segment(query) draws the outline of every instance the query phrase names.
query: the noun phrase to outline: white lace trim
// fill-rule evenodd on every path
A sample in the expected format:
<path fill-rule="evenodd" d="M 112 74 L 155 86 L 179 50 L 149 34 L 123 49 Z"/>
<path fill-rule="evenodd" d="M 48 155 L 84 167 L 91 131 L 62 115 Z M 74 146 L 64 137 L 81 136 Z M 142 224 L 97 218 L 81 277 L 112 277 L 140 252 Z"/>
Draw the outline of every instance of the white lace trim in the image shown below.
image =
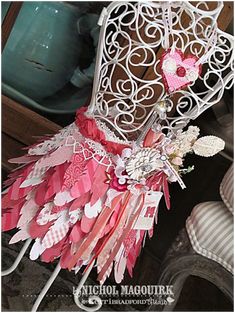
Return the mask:
<path fill-rule="evenodd" d="M 112 155 L 110 154 L 108 154 L 105 150 L 103 146 L 101 144 L 90 139 L 84 138 L 85 143 L 87 143 L 89 147 L 89 148 L 93 150 L 95 154 L 97 154 L 101 156 L 105 156 L 108 157 Z"/>
<path fill-rule="evenodd" d="M 84 142 L 88 145 L 89 149 L 89 150 L 82 144 L 81 143 L 77 143 L 79 146 L 81 150 L 78 151 L 74 150 L 74 153 L 80 153 L 82 152 L 85 159 L 89 159 L 92 158 L 100 164 L 106 166 L 108 168 L 113 165 L 112 159 L 111 159 L 113 155 L 111 153 L 107 153 L 103 146 L 101 144 L 90 139 L 84 138 Z M 97 156 L 101 157 L 101 160 L 97 159 Z M 74 146 L 75 147 L 76 143 Z"/>
<path fill-rule="evenodd" d="M 124 144 L 128 144 L 132 143 L 123 139 L 118 138 L 113 131 L 110 130 L 105 123 L 99 120 L 96 120 L 96 122 L 98 129 L 102 131 L 103 133 L 104 131 L 105 136 L 108 141 L 111 141 L 117 143 Z"/>
<path fill-rule="evenodd" d="M 69 146 L 72 147 L 73 151 L 74 154 L 78 153 L 82 153 L 85 159 L 87 160 L 92 158 L 98 162 L 100 164 L 104 165 L 108 167 L 112 166 L 112 162 L 111 159 L 113 155 L 111 153 L 107 153 L 105 149 L 101 144 L 97 142 L 87 138 L 81 135 L 78 128 L 77 129 L 77 134 L 76 139 L 72 134 L 66 138 L 65 146 Z M 97 156 L 101 157 L 101 160 L 97 159 Z M 87 149 L 85 145 L 89 146 L 88 147 Z"/>
<path fill-rule="evenodd" d="M 49 153 L 51 151 L 59 147 L 64 140 L 66 138 L 71 135 L 76 131 L 77 127 L 75 123 L 73 123 L 69 125 L 60 130 L 60 131 L 51 138 L 40 143 L 33 147 L 28 150 L 28 154 L 31 155 L 45 155 Z"/>

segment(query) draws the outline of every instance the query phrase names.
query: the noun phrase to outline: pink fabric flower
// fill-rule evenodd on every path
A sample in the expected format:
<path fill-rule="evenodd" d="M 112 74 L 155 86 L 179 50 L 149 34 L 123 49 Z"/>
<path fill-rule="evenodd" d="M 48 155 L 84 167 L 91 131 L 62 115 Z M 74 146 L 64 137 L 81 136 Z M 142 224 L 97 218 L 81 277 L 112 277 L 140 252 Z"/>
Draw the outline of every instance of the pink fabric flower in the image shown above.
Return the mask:
<path fill-rule="evenodd" d="M 173 145 L 170 145 L 166 146 L 165 150 L 168 155 L 172 154 L 175 150 L 175 147 Z"/>
<path fill-rule="evenodd" d="M 126 182 L 125 184 L 121 184 L 118 182 L 118 178 L 115 174 L 113 169 L 110 173 L 111 179 L 110 183 L 110 187 L 118 191 L 123 192 L 127 190 L 127 186 Z"/>
<path fill-rule="evenodd" d="M 183 161 L 181 157 L 176 157 L 174 158 L 173 158 L 171 162 L 175 165 L 178 165 L 179 166 L 183 164 Z"/>

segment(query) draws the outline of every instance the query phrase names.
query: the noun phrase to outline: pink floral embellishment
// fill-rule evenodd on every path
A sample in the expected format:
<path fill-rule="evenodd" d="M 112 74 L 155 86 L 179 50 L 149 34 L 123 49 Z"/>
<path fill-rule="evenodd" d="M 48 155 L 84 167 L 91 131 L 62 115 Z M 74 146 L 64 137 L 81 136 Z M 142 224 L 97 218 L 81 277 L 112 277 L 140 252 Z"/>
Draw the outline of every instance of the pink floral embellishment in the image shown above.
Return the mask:
<path fill-rule="evenodd" d="M 127 189 L 127 183 L 123 184 L 121 184 L 119 183 L 119 179 L 115 174 L 113 169 L 109 174 L 110 180 L 110 187 L 118 191 L 123 192 L 121 191 L 126 191 Z"/>
<path fill-rule="evenodd" d="M 177 157 L 173 158 L 171 162 L 175 165 L 181 166 L 183 163 L 183 161 L 181 157 Z"/>
<path fill-rule="evenodd" d="M 173 52 L 170 49 L 164 53 L 161 58 L 160 65 L 163 81 L 166 91 L 169 93 L 182 89 L 193 83 L 200 76 L 201 72 L 201 64 L 197 64 L 198 58 L 191 54 L 186 55 L 181 51 L 177 49 Z"/>

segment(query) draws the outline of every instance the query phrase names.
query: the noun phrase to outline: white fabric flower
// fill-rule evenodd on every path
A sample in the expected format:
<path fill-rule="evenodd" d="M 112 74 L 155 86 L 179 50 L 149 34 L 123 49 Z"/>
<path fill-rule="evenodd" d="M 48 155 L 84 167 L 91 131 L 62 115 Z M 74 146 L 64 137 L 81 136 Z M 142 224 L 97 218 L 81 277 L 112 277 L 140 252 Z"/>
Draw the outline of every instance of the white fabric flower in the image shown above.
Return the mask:
<path fill-rule="evenodd" d="M 200 132 L 200 130 L 198 127 L 194 126 L 189 126 L 188 130 L 184 131 L 185 132 L 179 131 L 176 136 L 177 137 L 173 140 L 172 144 L 174 148 L 175 153 L 179 156 L 182 157 L 188 153 L 192 151 L 192 146 L 197 139 L 198 136 Z"/>
<path fill-rule="evenodd" d="M 154 171 L 163 167 L 164 163 L 160 158 L 160 153 L 155 149 L 148 148 L 144 148 L 140 150 L 129 159 L 126 164 L 126 171 L 130 179 L 136 180 L 138 181 L 146 177 L 150 173 Z"/>

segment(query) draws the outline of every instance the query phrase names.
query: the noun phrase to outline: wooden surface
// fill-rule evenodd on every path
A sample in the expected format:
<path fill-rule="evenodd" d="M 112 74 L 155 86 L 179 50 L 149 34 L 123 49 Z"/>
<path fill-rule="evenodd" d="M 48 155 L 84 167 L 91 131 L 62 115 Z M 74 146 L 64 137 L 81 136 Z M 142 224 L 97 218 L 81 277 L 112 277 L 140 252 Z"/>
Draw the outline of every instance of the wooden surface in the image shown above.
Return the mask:
<path fill-rule="evenodd" d="M 7 162 L 8 158 L 16 157 L 24 154 L 25 152 L 21 150 L 24 147 L 35 143 L 36 139 L 34 136 L 43 136 L 46 134 L 53 134 L 57 132 L 61 127 L 36 113 L 23 106 L 19 104 L 13 100 L 3 95 L 2 98 L 2 132 L 3 130 L 2 139 L 2 161 L 4 170 L 9 171 L 17 166 Z"/>
<path fill-rule="evenodd" d="M 3 51 L 13 26 L 21 8 L 23 2 L 12 2 L 9 8 L 2 24 L 2 51 Z"/>
<path fill-rule="evenodd" d="M 227 28 L 232 21 L 234 16 L 234 2 L 232 1 L 225 1 L 224 4 L 224 6 L 219 16 L 217 21 L 218 25 L 218 26 L 222 31 L 226 31 Z"/>
<path fill-rule="evenodd" d="M 17 167 L 17 165 L 14 165 L 8 162 L 9 159 L 15 156 L 19 156 L 19 155 L 23 154 L 22 148 L 24 147 L 24 144 L 21 143 L 17 141 L 13 138 L 4 133 L 2 133 L 2 165 L 4 170 L 8 172 L 12 169 Z"/>

